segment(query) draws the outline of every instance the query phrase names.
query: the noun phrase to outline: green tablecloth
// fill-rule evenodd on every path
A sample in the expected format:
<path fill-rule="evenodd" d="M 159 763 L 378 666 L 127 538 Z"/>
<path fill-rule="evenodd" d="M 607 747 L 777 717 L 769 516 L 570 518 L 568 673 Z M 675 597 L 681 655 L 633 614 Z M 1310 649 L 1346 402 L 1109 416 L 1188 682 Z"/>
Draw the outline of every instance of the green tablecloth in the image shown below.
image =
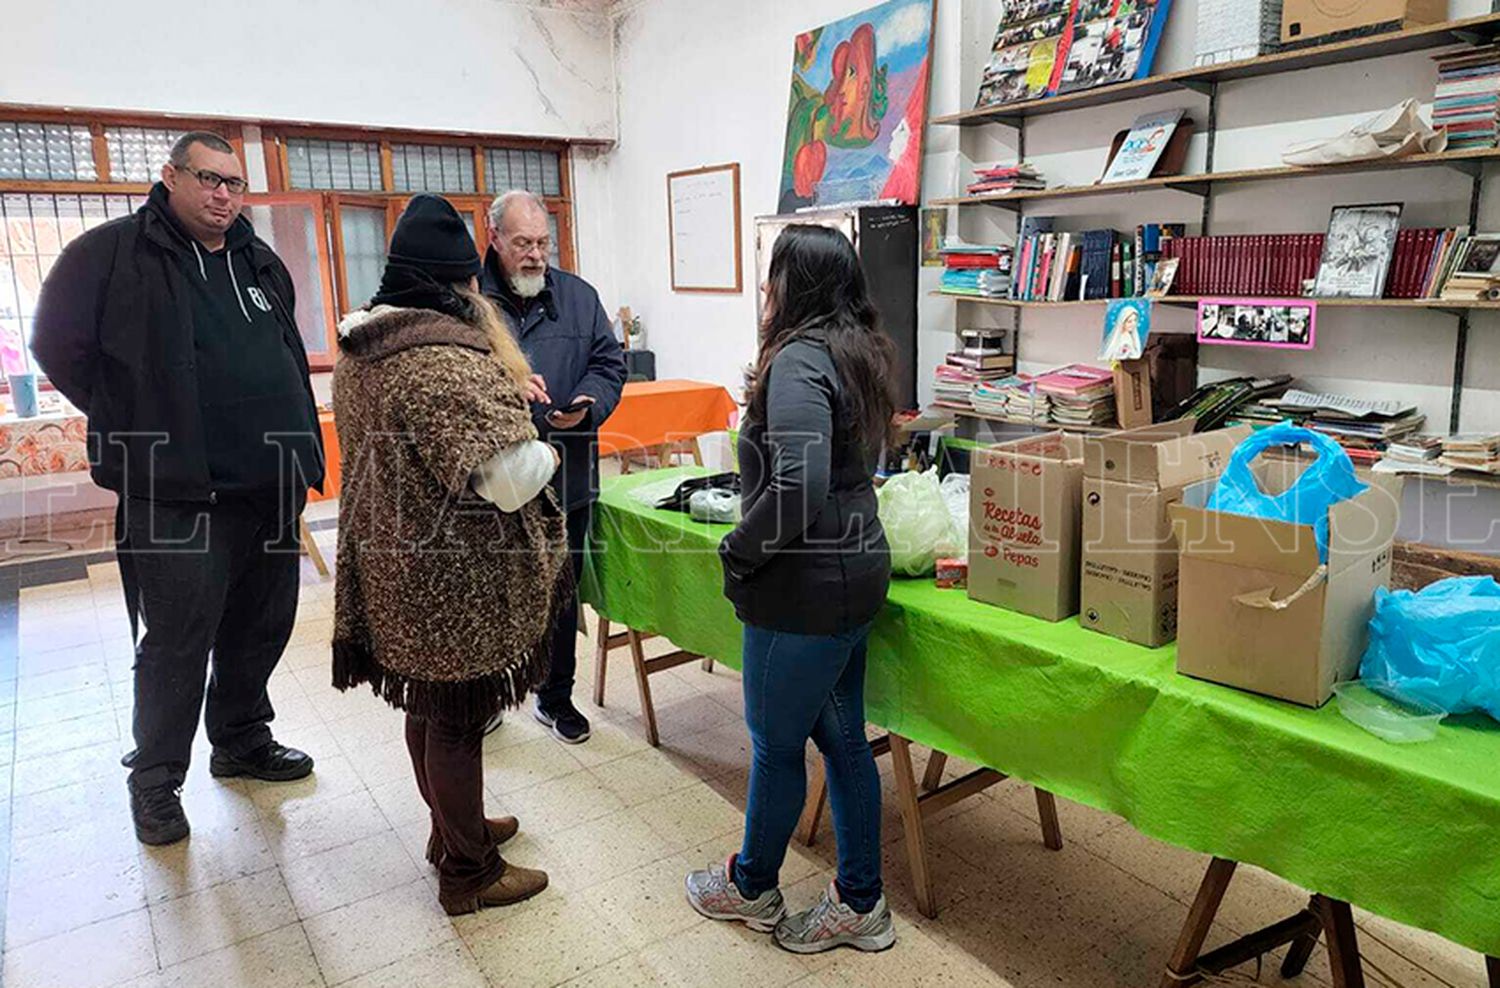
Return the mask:
<path fill-rule="evenodd" d="M 1084 630 L 1075 619 L 1053 624 L 968 600 L 962 591 L 938 591 L 929 580 L 897 580 L 872 633 L 866 696 L 870 721 L 916 741 L 997 769 L 1068 798 L 1121 815 L 1147 835 L 1187 848 L 1265 867 L 1297 884 L 1433 932 L 1492 955 L 1500 955 L 1500 725 L 1483 717 L 1449 719 L 1432 742 L 1401 746 L 1380 741 L 1343 719 L 1333 703 L 1315 711 L 1179 676 L 1173 647 L 1147 649 Z M 684 514 L 648 509 L 628 494 L 632 488 L 696 471 L 689 467 L 606 480 L 594 521 L 595 552 L 584 582 L 584 597 L 609 619 L 660 633 L 681 647 L 739 667 L 740 628 L 722 592 L 716 545 L 729 526 L 695 523 Z"/>

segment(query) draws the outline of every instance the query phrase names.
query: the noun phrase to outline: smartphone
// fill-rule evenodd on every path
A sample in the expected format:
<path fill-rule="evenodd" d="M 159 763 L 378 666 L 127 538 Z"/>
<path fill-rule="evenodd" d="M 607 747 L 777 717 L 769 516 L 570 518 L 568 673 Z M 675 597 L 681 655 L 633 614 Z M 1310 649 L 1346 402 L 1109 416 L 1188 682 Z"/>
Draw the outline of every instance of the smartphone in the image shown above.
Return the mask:
<path fill-rule="evenodd" d="M 581 396 L 566 406 L 554 405 L 548 414 L 567 415 L 572 414 L 585 408 L 592 404 L 592 401 L 586 397 Z"/>

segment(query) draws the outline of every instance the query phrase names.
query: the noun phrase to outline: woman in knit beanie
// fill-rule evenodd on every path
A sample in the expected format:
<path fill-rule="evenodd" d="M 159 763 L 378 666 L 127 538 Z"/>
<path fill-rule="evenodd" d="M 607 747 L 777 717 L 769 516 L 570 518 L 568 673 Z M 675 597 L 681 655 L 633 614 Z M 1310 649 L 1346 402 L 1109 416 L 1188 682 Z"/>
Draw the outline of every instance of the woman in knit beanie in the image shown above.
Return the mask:
<path fill-rule="evenodd" d="M 572 588 L 567 582 L 565 519 L 548 484 L 558 462 L 553 449 L 537 440 L 527 401 L 528 364 L 490 302 L 474 289 L 480 261 L 472 238 L 452 205 L 436 195 L 415 196 L 397 223 L 378 295 L 341 323 L 333 396 L 345 467 L 340 504 L 333 666 L 334 685 L 342 690 L 365 684 L 406 716 L 406 737 L 419 790 L 432 814 L 427 859 L 438 868 L 440 903 L 450 915 L 521 901 L 546 887 L 546 873 L 504 862 L 498 847 L 518 831 L 515 818 L 484 819 L 481 750 L 484 724 L 499 711 L 516 705 L 548 674 L 550 627 Z"/>

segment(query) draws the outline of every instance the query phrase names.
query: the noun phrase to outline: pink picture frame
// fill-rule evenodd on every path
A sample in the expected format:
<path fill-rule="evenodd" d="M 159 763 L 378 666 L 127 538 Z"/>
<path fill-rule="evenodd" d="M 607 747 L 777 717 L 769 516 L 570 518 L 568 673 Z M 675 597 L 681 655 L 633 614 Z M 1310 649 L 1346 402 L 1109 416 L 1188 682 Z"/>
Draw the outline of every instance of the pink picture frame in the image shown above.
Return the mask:
<path fill-rule="evenodd" d="M 1310 350 L 1315 347 L 1316 337 L 1317 305 L 1315 300 L 1304 298 L 1282 298 L 1206 297 L 1199 300 L 1197 306 L 1197 339 L 1202 344 L 1258 347 L 1276 349 Z"/>

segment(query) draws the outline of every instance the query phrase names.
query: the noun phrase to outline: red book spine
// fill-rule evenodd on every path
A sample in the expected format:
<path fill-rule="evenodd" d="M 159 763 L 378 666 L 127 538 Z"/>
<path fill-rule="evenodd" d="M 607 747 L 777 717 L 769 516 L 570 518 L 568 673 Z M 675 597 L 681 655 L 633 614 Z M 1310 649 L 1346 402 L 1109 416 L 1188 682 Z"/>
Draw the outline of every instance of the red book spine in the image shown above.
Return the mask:
<path fill-rule="evenodd" d="M 1279 293 L 1289 297 L 1296 297 L 1300 295 L 1300 290 L 1296 284 L 1296 268 L 1295 251 L 1296 235 L 1288 234 L 1282 234 L 1279 238 Z"/>
<path fill-rule="evenodd" d="M 1191 295 L 1197 292 L 1194 267 L 1195 261 L 1195 242 L 1197 238 L 1186 236 L 1175 244 L 1180 263 L 1173 294 Z"/>
<path fill-rule="evenodd" d="M 1263 291 L 1267 294 L 1275 295 L 1275 290 L 1271 272 L 1272 248 L 1274 237 L 1268 234 L 1261 237 L 1261 241 L 1259 257 L 1259 277 Z"/>
<path fill-rule="evenodd" d="M 1384 297 L 1397 298 L 1404 297 L 1410 278 L 1410 270 L 1412 262 L 1412 242 L 1413 229 L 1398 230 L 1398 233 L 1383 292 Z"/>
<path fill-rule="evenodd" d="M 1230 255 L 1232 267 L 1232 274 L 1231 279 L 1236 294 L 1244 294 L 1247 290 L 1247 280 L 1246 245 L 1249 237 L 1243 235 L 1236 235 L 1232 237 Z"/>
<path fill-rule="evenodd" d="M 1269 237 L 1268 260 L 1268 270 L 1267 275 L 1271 293 L 1275 295 L 1281 295 L 1285 293 L 1283 234 L 1274 234 Z"/>
<path fill-rule="evenodd" d="M 1307 239 L 1307 258 L 1304 265 L 1303 270 L 1298 279 L 1298 291 L 1300 295 L 1301 283 L 1306 280 L 1315 278 L 1322 259 L 1325 235 L 1321 234 L 1308 234 Z"/>
<path fill-rule="evenodd" d="M 1251 267 L 1252 291 L 1259 296 L 1269 294 L 1269 281 L 1267 275 L 1267 244 L 1269 239 L 1267 235 L 1256 235 L 1252 246 L 1251 257 Z"/>

